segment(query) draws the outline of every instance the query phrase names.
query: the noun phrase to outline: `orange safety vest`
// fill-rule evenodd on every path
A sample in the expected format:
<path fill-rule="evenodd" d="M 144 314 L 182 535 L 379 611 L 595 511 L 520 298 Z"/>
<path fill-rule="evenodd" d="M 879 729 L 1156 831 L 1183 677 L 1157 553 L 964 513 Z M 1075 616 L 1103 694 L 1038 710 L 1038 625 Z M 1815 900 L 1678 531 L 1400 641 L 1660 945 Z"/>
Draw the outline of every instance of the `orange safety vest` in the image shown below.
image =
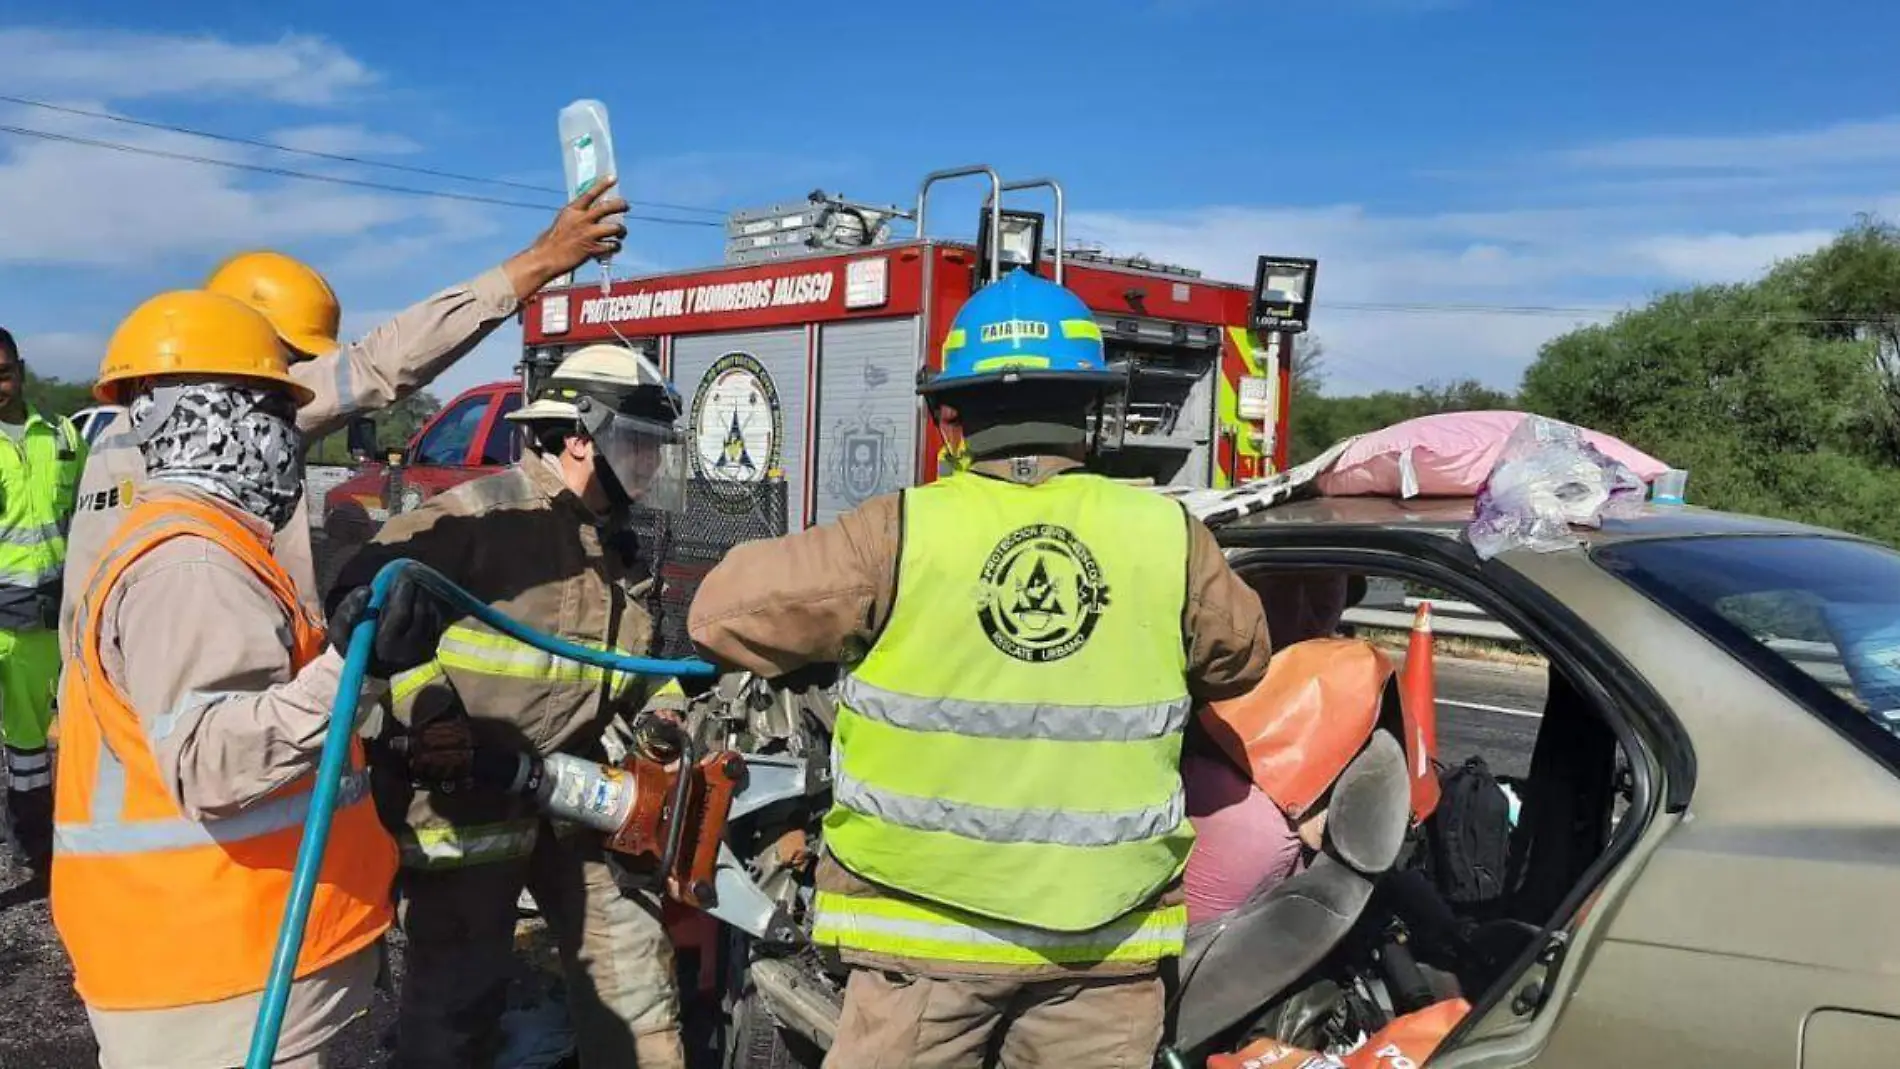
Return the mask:
<path fill-rule="evenodd" d="M 206 1004 L 263 990 L 286 905 L 315 776 L 303 775 L 233 817 L 201 821 L 185 816 L 165 786 L 141 719 L 102 669 L 99 652 L 102 615 L 112 589 L 128 567 L 163 541 L 188 536 L 208 539 L 227 549 L 268 587 L 291 622 L 293 672 L 310 662 L 323 649 L 324 631 L 299 604 L 293 583 L 258 536 L 221 508 L 163 498 L 134 506 L 102 553 L 81 602 L 60 703 L 63 728 L 55 786 L 55 851 L 50 891 L 54 921 L 74 965 L 76 988 L 89 1007 L 107 1010 L 141 1010 Z M 395 844 L 379 823 L 368 795 L 367 771 L 361 746 L 355 742 L 297 964 L 299 978 L 345 959 L 377 940 L 392 922 L 390 891 L 398 860 Z M 218 611 L 204 604 L 179 611 Z"/>

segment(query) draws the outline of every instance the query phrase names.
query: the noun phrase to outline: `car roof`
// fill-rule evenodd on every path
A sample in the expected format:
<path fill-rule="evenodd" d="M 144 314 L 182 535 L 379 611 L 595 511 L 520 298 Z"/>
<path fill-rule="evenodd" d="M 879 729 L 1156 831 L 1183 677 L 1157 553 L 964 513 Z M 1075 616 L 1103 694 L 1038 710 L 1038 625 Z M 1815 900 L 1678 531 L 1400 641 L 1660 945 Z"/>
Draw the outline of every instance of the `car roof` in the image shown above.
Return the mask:
<path fill-rule="evenodd" d="M 1215 528 L 1219 541 L 1248 542 L 1247 533 L 1266 533 L 1287 525 L 1357 528 L 1458 538 L 1473 518 L 1475 506 L 1474 498 L 1417 498 L 1408 500 L 1380 497 L 1319 497 L 1277 505 L 1221 525 Z M 1635 515 L 1625 518 L 1606 518 L 1598 530 L 1574 528 L 1588 546 L 1647 539 L 1746 535 L 1761 536 L 1799 535 L 1852 538 L 1842 532 L 1786 521 L 1693 507 L 1644 505 Z"/>

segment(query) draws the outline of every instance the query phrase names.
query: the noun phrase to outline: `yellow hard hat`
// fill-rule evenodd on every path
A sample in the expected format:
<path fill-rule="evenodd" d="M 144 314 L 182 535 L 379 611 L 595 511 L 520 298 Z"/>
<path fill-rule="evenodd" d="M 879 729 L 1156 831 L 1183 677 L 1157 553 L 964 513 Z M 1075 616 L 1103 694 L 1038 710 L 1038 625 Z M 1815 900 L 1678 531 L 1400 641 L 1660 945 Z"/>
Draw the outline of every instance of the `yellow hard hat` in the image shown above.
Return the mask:
<path fill-rule="evenodd" d="M 93 395 L 104 404 L 126 404 L 125 386 L 133 381 L 156 376 L 189 375 L 219 379 L 252 380 L 279 385 L 291 393 L 299 406 L 309 402 L 315 394 L 290 376 L 288 353 L 271 324 L 258 310 L 230 297 L 203 291 L 172 291 L 152 298 L 136 308 L 119 326 L 110 340 Z"/>
<path fill-rule="evenodd" d="M 340 305 L 328 282 L 314 269 L 286 255 L 269 251 L 254 251 L 236 255 L 215 270 L 205 285 L 207 291 L 235 298 L 263 314 L 295 355 L 323 356 L 339 348 Z"/>

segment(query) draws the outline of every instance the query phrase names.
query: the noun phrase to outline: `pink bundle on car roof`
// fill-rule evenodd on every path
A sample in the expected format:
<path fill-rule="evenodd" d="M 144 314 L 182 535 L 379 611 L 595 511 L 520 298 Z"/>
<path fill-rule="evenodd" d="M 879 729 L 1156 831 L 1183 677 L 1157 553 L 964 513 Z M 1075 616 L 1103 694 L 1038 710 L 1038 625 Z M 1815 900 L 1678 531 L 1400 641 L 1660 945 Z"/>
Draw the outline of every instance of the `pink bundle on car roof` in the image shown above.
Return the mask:
<path fill-rule="evenodd" d="M 1529 416 L 1516 411 L 1482 411 L 1438 414 L 1406 421 L 1353 439 L 1317 480 L 1319 491 L 1326 496 L 1439 497 L 1475 497 L 1497 464 L 1508 439 Z M 1610 459 L 1624 465 L 1647 483 L 1668 469 L 1667 465 L 1613 436 L 1585 429 L 1583 439 Z"/>

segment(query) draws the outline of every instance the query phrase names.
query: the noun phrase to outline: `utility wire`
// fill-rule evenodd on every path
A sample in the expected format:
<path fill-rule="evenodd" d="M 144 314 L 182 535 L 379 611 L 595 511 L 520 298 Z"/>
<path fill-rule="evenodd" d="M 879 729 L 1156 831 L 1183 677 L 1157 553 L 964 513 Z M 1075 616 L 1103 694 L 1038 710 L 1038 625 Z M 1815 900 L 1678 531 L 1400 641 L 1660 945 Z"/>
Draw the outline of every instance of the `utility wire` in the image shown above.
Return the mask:
<path fill-rule="evenodd" d="M 141 128 L 174 133 L 210 140 L 326 160 L 475 184 L 515 189 L 529 192 L 558 195 L 560 191 L 528 183 L 466 175 L 433 169 L 295 147 L 260 139 L 254 139 L 135 118 L 8 95 L 0 94 L 0 102 L 65 114 L 113 122 Z M 660 202 L 629 200 L 629 206 L 721 216 L 726 214 L 722 209 Z"/>
<path fill-rule="evenodd" d="M 1492 305 L 1452 303 L 1325 301 L 1322 307 L 1369 312 L 1412 312 L 1450 314 L 1476 314 L 1538 316 L 1612 315 L 1629 309 L 1625 307 L 1601 306 Z"/>
<path fill-rule="evenodd" d="M 422 189 L 225 160 L 9 125 L 0 124 L 0 133 L 210 166 L 214 166 L 247 172 L 397 194 L 523 209 L 546 213 L 559 210 L 559 205 L 511 200 L 468 194 Z M 624 219 L 660 224 L 720 228 L 723 224 L 715 221 L 670 218 L 627 213 Z"/>
<path fill-rule="evenodd" d="M 546 212 L 558 210 L 559 205 L 418 188 L 219 159 L 0 123 L 0 133 L 299 180 L 311 181 L 381 192 Z M 457 181 L 557 195 L 558 191 L 526 183 L 480 177 L 294 147 L 263 140 L 246 138 L 0 94 L 0 102 L 272 151 Z M 1636 310 L 1630 306 L 1499 305 L 1451 303 L 1326 301 L 1324 309 L 1379 314 L 1485 315 L 1543 317 L 1610 316 Z M 1893 317 L 1859 317 L 1837 318 L 1767 315 L 1734 317 L 1689 317 L 1696 322 L 1855 326 L 1893 324 Z M 628 200 L 629 205 L 664 210 L 724 215 L 720 209 L 670 203 Z M 721 227 L 721 222 L 628 214 L 628 220 L 669 225 Z"/>
<path fill-rule="evenodd" d="M 1570 317 L 1582 316 L 1605 317 L 1646 310 L 1636 306 L 1600 306 L 1578 307 L 1543 306 L 1504 306 L 1460 304 L 1399 303 L 1326 301 L 1318 303 L 1319 309 L 1378 314 L 1414 314 Z M 1816 326 L 1892 326 L 1900 324 L 1900 315 L 1876 315 L 1841 317 L 1764 314 L 1760 315 L 1689 315 L 1682 317 L 1694 323 Z"/>

